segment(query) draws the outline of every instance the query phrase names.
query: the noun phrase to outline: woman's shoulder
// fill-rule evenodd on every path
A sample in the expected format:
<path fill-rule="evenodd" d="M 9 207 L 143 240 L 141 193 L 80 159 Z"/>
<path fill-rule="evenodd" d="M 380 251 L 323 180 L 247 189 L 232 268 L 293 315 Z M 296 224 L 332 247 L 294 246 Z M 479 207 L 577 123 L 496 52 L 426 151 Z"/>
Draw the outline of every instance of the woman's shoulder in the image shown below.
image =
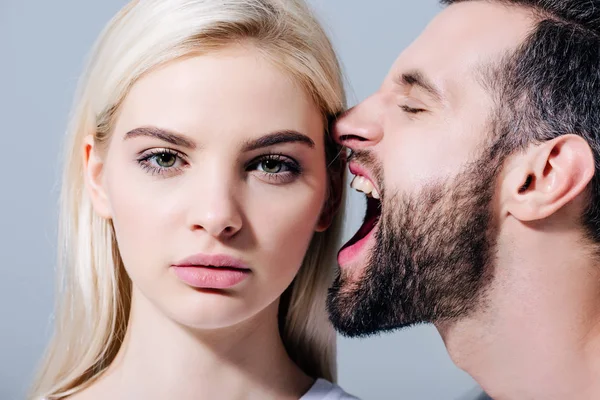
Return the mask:
<path fill-rule="evenodd" d="M 360 399 L 346 392 L 339 386 L 335 384 L 324 379 L 317 379 L 311 388 L 300 400 L 360 400 Z"/>

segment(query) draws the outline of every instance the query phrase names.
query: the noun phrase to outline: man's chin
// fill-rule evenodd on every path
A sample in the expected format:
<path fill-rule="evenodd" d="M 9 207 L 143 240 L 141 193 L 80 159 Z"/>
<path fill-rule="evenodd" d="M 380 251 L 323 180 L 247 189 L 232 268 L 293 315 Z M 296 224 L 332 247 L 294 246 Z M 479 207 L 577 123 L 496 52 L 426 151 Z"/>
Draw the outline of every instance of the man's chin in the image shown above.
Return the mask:
<path fill-rule="evenodd" d="M 347 338 L 366 338 L 380 335 L 393 332 L 416 325 L 417 324 L 395 325 L 390 326 L 372 325 L 355 326 L 353 325 L 350 326 L 346 325 L 338 325 L 333 323 L 335 330 L 341 335 Z"/>
<path fill-rule="evenodd" d="M 332 318 L 330 315 L 330 319 L 336 331 L 341 335 L 347 338 L 365 338 L 393 332 L 419 324 L 417 322 L 409 323 L 396 323 L 389 325 L 381 325 L 379 322 L 373 321 L 358 320 L 349 318 Z"/>
<path fill-rule="evenodd" d="M 352 338 L 363 338 L 384 333 L 391 332 L 415 325 L 425 321 L 412 321 L 396 320 L 394 314 L 390 312 L 391 302 L 381 302 L 368 297 L 354 282 L 350 283 L 339 276 L 328 292 L 327 305 L 330 321 L 338 333 L 345 337 Z"/>

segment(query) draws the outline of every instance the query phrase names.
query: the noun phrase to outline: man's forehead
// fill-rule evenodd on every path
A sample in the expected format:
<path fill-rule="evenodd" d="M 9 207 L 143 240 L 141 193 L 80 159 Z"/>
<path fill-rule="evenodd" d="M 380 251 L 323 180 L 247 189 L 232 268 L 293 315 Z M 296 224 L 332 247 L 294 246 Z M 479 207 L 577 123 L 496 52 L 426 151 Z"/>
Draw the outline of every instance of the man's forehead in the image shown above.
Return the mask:
<path fill-rule="evenodd" d="M 450 92 L 459 88 L 466 78 L 473 80 L 475 71 L 480 67 L 500 60 L 502 56 L 513 51 L 523 42 L 534 27 L 533 13 L 525 8 L 514 6 L 507 6 L 495 1 L 479 1 L 475 0 L 458 3 L 443 10 L 426 28 L 423 32 L 398 58 L 391 71 L 394 78 L 408 70 L 418 70 L 439 86 L 443 92 Z M 452 88 L 455 84 L 458 88 Z"/>

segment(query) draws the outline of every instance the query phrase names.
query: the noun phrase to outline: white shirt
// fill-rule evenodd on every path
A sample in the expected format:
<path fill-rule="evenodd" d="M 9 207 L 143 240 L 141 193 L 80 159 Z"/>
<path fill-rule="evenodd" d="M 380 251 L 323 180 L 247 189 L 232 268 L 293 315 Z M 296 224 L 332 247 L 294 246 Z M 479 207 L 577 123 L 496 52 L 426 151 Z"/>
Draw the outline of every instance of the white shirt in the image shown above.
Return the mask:
<path fill-rule="evenodd" d="M 307 393 L 300 398 L 300 400 L 361 400 L 347 393 L 337 385 L 323 379 L 317 379 L 315 383 Z"/>

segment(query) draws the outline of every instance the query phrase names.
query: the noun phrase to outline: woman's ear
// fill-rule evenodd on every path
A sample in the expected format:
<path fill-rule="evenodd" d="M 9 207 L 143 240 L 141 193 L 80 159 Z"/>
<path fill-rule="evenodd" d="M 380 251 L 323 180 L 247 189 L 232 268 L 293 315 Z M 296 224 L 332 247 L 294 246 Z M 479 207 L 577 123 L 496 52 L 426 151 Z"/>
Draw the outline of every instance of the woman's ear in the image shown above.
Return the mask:
<path fill-rule="evenodd" d="M 95 212 L 100 216 L 107 219 L 113 218 L 110 203 L 106 191 L 103 178 L 104 166 L 104 161 L 100 158 L 92 135 L 88 135 L 84 140 L 83 151 L 83 161 L 85 185 L 91 200 Z"/>
<path fill-rule="evenodd" d="M 334 150 L 329 153 L 328 159 L 333 160 L 329 162 L 327 174 L 329 178 L 328 197 L 322 210 L 320 218 L 315 231 L 322 232 L 328 229 L 331 225 L 335 216 L 340 209 L 344 198 L 344 190 L 346 171 L 347 160 L 346 149 L 340 146 L 331 143 L 329 148 Z"/>
<path fill-rule="evenodd" d="M 509 214 L 522 221 L 532 221 L 547 218 L 556 212 L 584 191 L 595 173 L 595 164 L 593 154 L 589 145 L 580 135 L 568 134 L 540 144 L 531 145 L 523 154 L 519 156 L 515 166 L 511 168 L 502 183 L 502 187 L 504 207 Z"/>
<path fill-rule="evenodd" d="M 344 183 L 344 174 L 342 173 L 330 178 L 330 186 L 327 200 L 321 214 L 319 221 L 315 230 L 318 232 L 322 232 L 328 229 L 331 225 L 335 216 L 341 207 L 343 199 Z"/>

